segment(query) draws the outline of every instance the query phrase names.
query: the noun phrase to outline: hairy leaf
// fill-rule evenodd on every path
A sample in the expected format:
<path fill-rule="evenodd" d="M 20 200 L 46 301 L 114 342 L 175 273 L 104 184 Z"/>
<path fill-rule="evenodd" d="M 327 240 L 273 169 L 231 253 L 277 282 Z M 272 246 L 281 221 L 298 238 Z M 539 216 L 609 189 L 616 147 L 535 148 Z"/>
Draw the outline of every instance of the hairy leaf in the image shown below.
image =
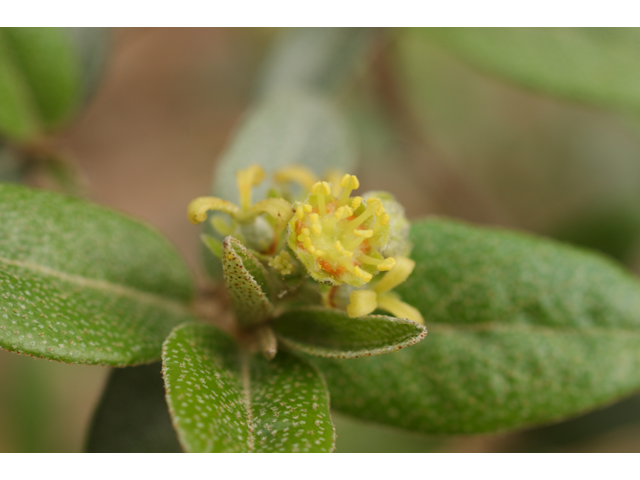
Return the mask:
<path fill-rule="evenodd" d="M 434 219 L 415 224 L 412 229 L 416 270 L 398 290 L 404 300 L 421 310 L 430 332 L 429 340 L 394 354 L 348 361 L 314 358 L 325 374 L 332 393 L 334 407 L 359 417 L 430 433 L 475 433 L 499 431 L 561 419 L 613 401 L 640 388 L 640 285 L 635 278 L 604 257 L 557 243 L 521 234 L 475 227 L 451 221 Z"/>
<path fill-rule="evenodd" d="M 81 91 L 80 67 L 68 32 L 61 28 L 15 28 L 0 28 L 0 132 L 9 137 L 19 140 L 25 140 L 37 134 L 43 129 L 54 126 L 67 117 L 76 105 Z"/>
<path fill-rule="evenodd" d="M 14 185 L 0 185 L 0 346 L 11 351 L 64 362 L 115 365 L 128 365 L 146 363 L 160 359 L 162 342 L 174 326 L 192 318 L 185 304 L 193 295 L 192 281 L 186 266 L 166 239 L 148 226 L 120 214 L 75 198 Z"/>
<path fill-rule="evenodd" d="M 371 315 L 350 319 L 345 312 L 314 307 L 289 310 L 274 320 L 273 327 L 280 341 L 292 349 L 313 355 L 338 358 L 354 358 L 391 353 L 412 345 L 424 339 L 427 334 L 426 328 L 410 320 L 379 315 Z"/>
<path fill-rule="evenodd" d="M 163 369 L 170 412 L 181 443 L 187 452 L 327 452 L 335 447 L 334 431 L 329 414 L 328 395 L 322 378 L 317 371 L 305 362 L 282 351 L 270 362 L 259 354 L 251 355 L 238 349 L 234 341 L 224 332 L 212 326 L 199 324 L 187 324 L 176 328 L 165 342 L 163 352 Z"/>
<path fill-rule="evenodd" d="M 99 404 L 94 414 L 87 442 L 86 451 L 96 453 L 149 453 L 182 452 L 175 432 L 172 426 L 165 399 L 163 381 L 161 373 L 162 367 L 158 362 L 150 365 L 121 369 L 114 369 L 111 373 Z"/>
<path fill-rule="evenodd" d="M 277 42 L 267 59 L 260 87 L 263 96 L 297 90 L 333 93 L 341 87 L 352 73 L 360 66 L 368 53 L 373 34 L 373 29 L 365 28 L 297 28 L 286 31 Z"/>
<path fill-rule="evenodd" d="M 273 308 L 262 287 L 250 272 L 247 267 L 251 268 L 264 283 L 266 273 L 263 268 L 258 270 L 259 262 L 243 247 L 241 243 L 232 237 L 226 237 L 222 244 L 222 257 L 223 273 L 227 289 L 239 324 L 245 326 L 261 323 L 271 316 Z"/>
<path fill-rule="evenodd" d="M 432 29 L 422 29 L 420 33 L 473 64 L 489 72 L 503 76 L 524 86 L 572 100 L 636 111 L 640 109 L 640 83 L 636 80 L 640 75 L 640 29 L 631 28 L 436 28 Z"/>

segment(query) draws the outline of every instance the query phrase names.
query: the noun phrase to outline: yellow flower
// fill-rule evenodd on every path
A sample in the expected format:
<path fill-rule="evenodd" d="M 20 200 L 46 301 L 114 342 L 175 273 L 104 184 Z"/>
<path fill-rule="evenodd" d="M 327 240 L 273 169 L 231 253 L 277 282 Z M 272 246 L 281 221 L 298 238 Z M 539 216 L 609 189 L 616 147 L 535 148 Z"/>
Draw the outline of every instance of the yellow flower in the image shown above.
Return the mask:
<path fill-rule="evenodd" d="M 215 229 L 223 235 L 235 235 L 245 240 L 249 247 L 262 251 L 275 246 L 280 232 L 284 230 L 293 213 L 291 204 L 282 198 L 269 198 L 253 204 L 252 199 L 252 188 L 260 184 L 265 179 L 265 172 L 260 166 L 254 165 L 237 172 L 236 179 L 240 196 L 240 207 L 233 203 L 219 198 L 207 196 L 194 199 L 188 206 L 188 218 L 194 224 L 198 224 L 206 220 L 209 211 L 218 211 L 228 214 L 232 219 L 232 223 L 228 224 L 219 218 L 215 218 L 211 221 Z M 262 214 L 266 214 L 273 218 L 273 226 L 259 221 Z"/>
<path fill-rule="evenodd" d="M 295 214 L 289 223 L 288 238 L 288 245 L 310 274 L 316 281 L 333 285 L 348 284 L 354 286 L 361 286 L 370 281 L 377 272 L 390 270 L 396 264 L 393 257 L 385 258 L 382 253 L 389 240 L 389 217 L 380 199 L 370 196 L 366 201 L 361 197 L 351 197 L 351 192 L 359 187 L 357 176 L 345 174 L 340 181 L 341 191 L 339 196 L 333 194 L 330 184 L 325 181 L 317 182 L 311 186 L 311 193 L 304 202 L 294 204 Z"/>
<path fill-rule="evenodd" d="M 356 290 L 350 293 L 350 303 L 347 307 L 347 312 L 349 316 L 353 318 L 369 314 L 377 308 L 388 311 L 397 317 L 406 318 L 424 325 L 424 320 L 419 311 L 401 300 L 399 296 L 391 291 L 407 279 L 415 267 L 415 262 L 409 258 L 403 257 L 398 257 L 394 268 L 387 273 L 375 284 L 369 289 Z"/>

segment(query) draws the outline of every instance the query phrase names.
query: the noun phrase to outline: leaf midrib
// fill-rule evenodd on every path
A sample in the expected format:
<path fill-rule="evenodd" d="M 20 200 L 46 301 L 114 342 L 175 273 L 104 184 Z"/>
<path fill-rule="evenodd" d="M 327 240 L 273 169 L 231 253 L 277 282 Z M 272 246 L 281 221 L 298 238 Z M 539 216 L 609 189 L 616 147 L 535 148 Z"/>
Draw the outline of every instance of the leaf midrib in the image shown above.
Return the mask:
<path fill-rule="evenodd" d="M 177 301 L 167 299 L 158 295 L 102 280 L 90 278 L 72 274 L 57 270 L 44 266 L 27 262 L 0 257 L 0 264 L 8 265 L 29 270 L 37 274 L 54 278 L 80 286 L 90 288 L 109 293 L 130 298 L 140 302 L 156 306 L 170 311 L 177 314 L 186 315 L 192 314 L 185 305 Z"/>

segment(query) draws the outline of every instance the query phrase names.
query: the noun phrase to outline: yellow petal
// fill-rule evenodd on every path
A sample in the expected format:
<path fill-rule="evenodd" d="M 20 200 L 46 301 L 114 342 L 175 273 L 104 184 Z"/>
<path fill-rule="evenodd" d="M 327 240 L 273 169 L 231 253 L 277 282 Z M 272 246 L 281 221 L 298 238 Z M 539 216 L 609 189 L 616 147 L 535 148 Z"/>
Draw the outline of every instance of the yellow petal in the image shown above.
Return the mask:
<path fill-rule="evenodd" d="M 376 309 L 377 303 L 377 295 L 374 291 L 368 290 L 355 290 L 350 295 L 350 303 L 347 307 L 347 312 L 349 317 L 353 318 L 369 314 Z"/>
<path fill-rule="evenodd" d="M 196 225 L 206 220 L 208 210 L 214 210 L 224 212 L 232 216 L 236 216 L 240 211 L 238 207 L 232 203 L 215 197 L 199 197 L 190 202 L 187 213 L 189 221 Z"/>
<path fill-rule="evenodd" d="M 409 258 L 403 257 L 395 257 L 396 265 L 382 277 L 382 278 L 373 288 L 377 293 L 381 294 L 389 291 L 396 287 L 405 281 L 412 272 L 415 266 L 415 262 Z"/>
<path fill-rule="evenodd" d="M 392 293 L 386 293 L 384 294 L 378 295 L 377 304 L 380 309 L 388 311 L 396 317 L 409 319 L 421 324 L 424 324 L 424 320 L 420 312 L 410 305 L 400 300 L 398 296 Z"/>

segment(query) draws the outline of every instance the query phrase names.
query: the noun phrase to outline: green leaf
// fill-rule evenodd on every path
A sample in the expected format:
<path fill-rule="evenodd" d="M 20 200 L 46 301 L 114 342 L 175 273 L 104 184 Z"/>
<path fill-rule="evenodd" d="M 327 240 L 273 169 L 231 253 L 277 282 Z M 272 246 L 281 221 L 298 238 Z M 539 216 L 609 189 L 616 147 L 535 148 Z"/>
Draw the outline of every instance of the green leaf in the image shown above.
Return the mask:
<path fill-rule="evenodd" d="M 370 315 L 351 319 L 344 311 L 332 310 L 316 307 L 308 307 L 289 310 L 277 318 L 272 325 L 280 342 L 292 349 L 317 356 L 339 358 L 354 358 L 391 353 L 415 344 L 425 338 L 427 334 L 426 328 L 410 320 L 379 315 Z"/>
<path fill-rule="evenodd" d="M 227 237 L 225 240 L 230 248 L 231 247 L 242 263 L 243 266 L 259 286 L 262 291 L 265 295 L 269 296 L 272 294 L 273 286 L 269 273 L 262 263 L 239 241 L 232 237 Z"/>
<path fill-rule="evenodd" d="M 93 453 L 165 453 L 182 451 L 171 423 L 165 399 L 163 381 L 161 373 L 162 368 L 159 363 L 149 365 L 120 369 L 114 369 L 111 373 L 99 404 L 95 412 L 89 432 L 86 450 Z"/>
<path fill-rule="evenodd" d="M 226 285 L 238 322 L 242 327 L 262 323 L 271 316 L 273 308 L 264 292 L 260 283 L 258 283 L 247 267 L 252 268 L 254 272 L 267 274 L 256 269 L 258 262 L 237 239 L 229 236 L 222 242 L 222 259 L 223 273 Z M 242 257 L 238 252 L 242 252 Z"/>
<path fill-rule="evenodd" d="M 322 377 L 309 364 L 286 352 L 279 352 L 273 361 L 268 361 L 259 354 L 252 355 L 240 350 L 229 335 L 213 326 L 198 324 L 187 324 L 176 328 L 166 340 L 163 351 L 163 369 L 170 412 L 183 448 L 189 452 L 326 452 L 335 448 L 334 430 L 330 419 L 328 395 Z"/>
<path fill-rule="evenodd" d="M 631 28 L 435 28 L 420 30 L 419 34 L 434 41 L 454 54 L 488 72 L 499 75 L 527 87 L 567 99 L 628 110 L 640 110 L 640 83 L 637 79 L 640 75 L 640 29 Z"/>
<path fill-rule="evenodd" d="M 365 28 L 291 28 L 283 34 L 272 49 L 265 65 L 259 90 L 263 96 L 299 90 L 314 91 L 321 93 L 335 93 L 364 61 L 370 49 L 374 33 L 373 29 Z"/>
<path fill-rule="evenodd" d="M 48 128 L 55 126 L 68 117 L 78 102 L 81 91 L 81 75 L 75 50 L 67 31 L 61 28 L 1 28 L 0 36 L 0 132 L 13 139 L 21 141 L 30 139 Z"/>
<path fill-rule="evenodd" d="M 110 48 L 111 39 L 110 30 L 106 27 L 69 27 L 64 29 L 68 32 L 78 59 L 82 80 L 82 96 L 84 101 L 87 101 L 96 91 L 100 83 L 107 65 Z"/>
<path fill-rule="evenodd" d="M 327 377 L 334 407 L 358 417 L 429 433 L 475 433 L 499 431 L 563 419 L 616 400 L 640 388 L 640 284 L 634 277 L 606 258 L 554 242 L 522 234 L 470 226 L 452 221 L 436 219 L 415 224 L 412 229 L 416 267 L 409 279 L 397 289 L 403 300 L 417 307 L 424 316 L 430 332 L 428 341 L 394 354 L 345 362 L 331 359 L 313 358 Z"/>
<path fill-rule="evenodd" d="M 174 249 L 164 237 L 144 224 L 112 211 L 75 198 L 15 185 L 0 185 L 0 347 L 19 353 L 72 363 L 102 364 L 115 366 L 148 363 L 160 359 L 162 342 L 174 326 L 193 318 L 185 305 L 193 296 L 193 286 L 189 271 Z"/>
<path fill-rule="evenodd" d="M 328 170 L 334 168 L 349 171 L 355 166 L 355 156 L 345 122 L 329 101 L 312 95 L 298 93 L 287 95 L 280 95 L 263 100 L 255 109 L 249 112 L 220 161 L 213 186 L 213 194 L 224 199 L 237 202 L 239 198 L 235 177 L 236 171 L 254 164 L 264 167 L 268 180 L 276 170 L 294 164 L 304 165 L 319 175 L 323 175 Z M 266 181 L 261 185 L 254 188 L 254 199 L 259 200 L 265 198 L 271 181 Z"/>

